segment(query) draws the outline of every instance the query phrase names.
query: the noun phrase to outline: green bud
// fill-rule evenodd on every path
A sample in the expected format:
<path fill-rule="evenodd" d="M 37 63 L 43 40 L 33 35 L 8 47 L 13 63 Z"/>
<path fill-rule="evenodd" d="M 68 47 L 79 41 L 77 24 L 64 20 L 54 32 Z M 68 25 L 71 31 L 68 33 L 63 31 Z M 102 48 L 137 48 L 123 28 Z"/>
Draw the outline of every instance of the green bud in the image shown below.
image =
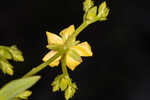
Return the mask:
<path fill-rule="evenodd" d="M 54 92 L 59 91 L 59 84 L 55 84 L 57 85 L 54 85 L 52 91 Z"/>
<path fill-rule="evenodd" d="M 107 5 L 105 0 L 104 2 L 100 4 L 98 11 L 98 18 L 99 16 L 100 20 L 104 21 L 102 20 L 106 20 L 109 13 L 109 8 L 107 8 Z"/>
<path fill-rule="evenodd" d="M 9 75 L 13 75 L 13 66 L 10 64 L 9 63 L 6 59 L 0 58 L 0 68 L 2 69 L 3 73 L 7 73 Z"/>
<path fill-rule="evenodd" d="M 72 87 L 75 89 L 77 89 L 77 87 L 76 83 L 72 83 Z"/>
<path fill-rule="evenodd" d="M 60 87 L 61 91 L 63 91 L 67 88 L 68 84 L 68 81 L 64 78 L 62 78 L 60 82 Z"/>
<path fill-rule="evenodd" d="M 62 79 L 63 75 L 58 75 L 51 84 L 52 88 L 53 87 L 52 91 L 54 92 L 59 91 L 60 87 L 60 80 Z"/>
<path fill-rule="evenodd" d="M 76 91 L 77 87 L 75 83 L 72 83 L 72 85 L 71 83 L 65 91 L 65 96 L 66 100 L 68 100 L 73 97 Z"/>
<path fill-rule="evenodd" d="M 55 92 L 59 90 L 59 79 L 55 79 L 52 83 L 51 86 L 53 87 L 52 91 Z"/>
<path fill-rule="evenodd" d="M 22 55 L 22 53 L 16 46 L 12 46 L 8 49 L 9 51 L 12 55 L 14 61 L 24 61 L 24 59 Z"/>
<path fill-rule="evenodd" d="M 86 19 L 89 20 L 94 20 L 97 15 L 97 7 L 95 5 L 94 7 L 90 8 L 88 12 L 87 11 Z"/>
<path fill-rule="evenodd" d="M 14 73 L 12 69 L 13 68 L 7 67 L 6 72 L 7 74 L 12 76 Z"/>
<path fill-rule="evenodd" d="M 7 59 L 12 59 L 12 57 L 8 50 L 3 48 L 0 48 L 0 56 Z"/>
<path fill-rule="evenodd" d="M 75 83 L 72 83 L 72 95 L 73 97 L 76 91 L 77 87 L 77 85 Z"/>
<path fill-rule="evenodd" d="M 83 9 L 86 13 L 92 6 L 93 8 L 94 4 L 92 0 L 85 0 L 83 3 Z"/>
<path fill-rule="evenodd" d="M 70 85 L 65 91 L 65 96 L 66 100 L 70 100 L 68 99 L 72 98 L 72 87 Z"/>

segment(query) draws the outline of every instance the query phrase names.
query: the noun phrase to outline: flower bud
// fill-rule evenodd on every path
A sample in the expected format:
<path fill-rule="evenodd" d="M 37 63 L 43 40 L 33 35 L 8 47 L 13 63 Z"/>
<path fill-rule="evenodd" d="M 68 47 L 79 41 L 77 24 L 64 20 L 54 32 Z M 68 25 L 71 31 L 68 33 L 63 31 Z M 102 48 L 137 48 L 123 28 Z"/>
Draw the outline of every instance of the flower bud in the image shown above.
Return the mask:
<path fill-rule="evenodd" d="M 82 9 L 86 12 L 92 7 L 93 7 L 94 4 L 92 0 L 85 0 L 83 4 L 84 8 Z"/>
<path fill-rule="evenodd" d="M 95 19 L 96 15 L 97 17 L 97 7 L 95 5 L 93 8 L 89 9 L 89 12 L 88 10 L 86 18 L 87 20 L 91 20 Z"/>
<path fill-rule="evenodd" d="M 109 13 L 109 7 L 108 9 L 107 5 L 105 1 L 101 4 L 100 5 L 98 11 L 98 16 L 100 19 L 101 20 L 106 20 Z"/>
<path fill-rule="evenodd" d="M 60 82 L 60 87 L 61 91 L 63 91 L 67 88 L 68 82 L 65 78 L 62 78 Z"/>

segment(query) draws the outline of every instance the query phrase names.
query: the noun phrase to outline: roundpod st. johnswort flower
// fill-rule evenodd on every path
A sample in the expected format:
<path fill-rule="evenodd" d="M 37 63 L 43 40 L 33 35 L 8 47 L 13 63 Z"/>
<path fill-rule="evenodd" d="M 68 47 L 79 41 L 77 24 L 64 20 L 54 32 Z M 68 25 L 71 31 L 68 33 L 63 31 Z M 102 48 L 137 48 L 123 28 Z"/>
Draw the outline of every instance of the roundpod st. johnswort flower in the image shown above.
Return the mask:
<path fill-rule="evenodd" d="M 60 36 L 59 36 L 55 34 L 50 32 L 46 32 L 48 43 L 47 47 L 51 49 L 53 49 L 45 55 L 42 60 L 45 62 L 52 57 L 60 50 L 63 48 L 68 48 L 67 52 L 66 55 L 66 63 L 67 67 L 73 71 L 82 61 L 82 60 L 81 56 L 85 57 L 92 56 L 93 54 L 91 50 L 91 46 L 86 42 L 79 43 L 79 41 L 77 41 L 73 40 L 71 44 L 70 46 L 69 44 L 69 48 L 67 44 L 67 47 L 66 44 L 65 44 L 68 38 L 75 32 L 75 28 L 74 25 L 71 25 L 67 28 L 66 28 L 60 32 Z M 51 63 L 49 65 L 52 67 L 58 66 L 62 57 L 61 56 L 59 57 Z"/>

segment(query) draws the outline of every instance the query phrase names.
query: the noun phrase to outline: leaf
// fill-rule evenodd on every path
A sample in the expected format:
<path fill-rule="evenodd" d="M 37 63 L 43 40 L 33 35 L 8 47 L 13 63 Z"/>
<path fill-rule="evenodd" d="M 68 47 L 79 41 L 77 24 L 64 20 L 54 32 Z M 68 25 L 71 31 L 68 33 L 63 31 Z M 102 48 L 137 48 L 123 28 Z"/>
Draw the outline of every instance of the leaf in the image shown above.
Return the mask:
<path fill-rule="evenodd" d="M 32 76 L 32 77 L 17 79 L 18 80 L 14 80 L 10 82 L 0 89 L 0 100 L 11 100 L 16 97 L 16 96 L 32 86 L 33 85 L 40 79 L 40 76 Z"/>

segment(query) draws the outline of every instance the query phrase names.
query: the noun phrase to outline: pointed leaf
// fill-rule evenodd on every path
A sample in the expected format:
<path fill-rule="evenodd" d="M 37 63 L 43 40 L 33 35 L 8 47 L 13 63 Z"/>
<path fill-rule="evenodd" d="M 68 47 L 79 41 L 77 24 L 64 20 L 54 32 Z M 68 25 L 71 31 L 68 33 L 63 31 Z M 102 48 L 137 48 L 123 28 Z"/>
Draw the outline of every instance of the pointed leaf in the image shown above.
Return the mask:
<path fill-rule="evenodd" d="M 16 96 L 32 86 L 33 85 L 40 79 L 40 76 L 32 76 L 32 77 L 17 79 L 18 80 L 14 80 L 5 85 L 4 87 L 0 89 L 0 100 L 11 100 L 16 97 Z"/>

